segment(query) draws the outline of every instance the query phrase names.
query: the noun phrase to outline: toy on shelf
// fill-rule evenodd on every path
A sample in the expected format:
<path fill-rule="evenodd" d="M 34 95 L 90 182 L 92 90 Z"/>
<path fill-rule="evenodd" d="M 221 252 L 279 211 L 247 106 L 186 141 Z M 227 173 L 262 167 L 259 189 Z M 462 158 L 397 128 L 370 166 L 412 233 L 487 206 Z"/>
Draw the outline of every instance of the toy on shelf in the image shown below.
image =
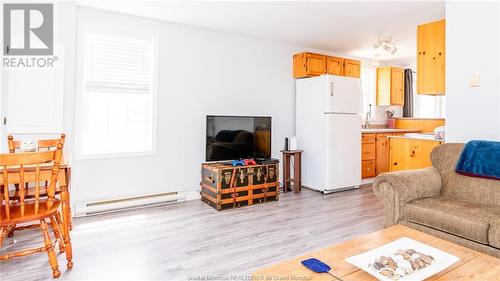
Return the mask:
<path fill-rule="evenodd" d="M 245 162 L 242 160 L 232 160 L 231 162 L 232 166 L 236 167 L 237 166 L 245 166 Z"/>
<path fill-rule="evenodd" d="M 233 160 L 231 161 L 231 165 L 234 167 L 238 166 L 242 166 L 257 165 L 257 164 L 254 159 L 242 159 L 238 160 Z"/>
<path fill-rule="evenodd" d="M 256 165 L 256 163 L 254 159 L 244 159 L 245 166 L 252 165 Z"/>

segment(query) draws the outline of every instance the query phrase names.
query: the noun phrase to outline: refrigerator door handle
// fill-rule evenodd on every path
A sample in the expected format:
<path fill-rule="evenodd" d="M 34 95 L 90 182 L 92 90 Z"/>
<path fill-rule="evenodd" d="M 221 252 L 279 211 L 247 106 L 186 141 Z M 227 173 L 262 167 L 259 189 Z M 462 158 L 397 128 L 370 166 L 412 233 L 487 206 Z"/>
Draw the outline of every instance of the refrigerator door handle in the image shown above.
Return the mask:
<path fill-rule="evenodd" d="M 334 83 L 332 82 L 330 82 L 330 96 L 333 96 L 334 94 Z"/>

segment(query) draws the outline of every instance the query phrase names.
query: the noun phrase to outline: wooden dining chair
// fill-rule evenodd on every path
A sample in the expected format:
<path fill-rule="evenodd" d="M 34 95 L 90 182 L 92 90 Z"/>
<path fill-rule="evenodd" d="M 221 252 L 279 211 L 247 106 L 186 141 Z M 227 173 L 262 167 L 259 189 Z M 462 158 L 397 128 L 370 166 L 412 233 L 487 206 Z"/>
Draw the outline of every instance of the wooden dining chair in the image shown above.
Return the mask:
<path fill-rule="evenodd" d="M 61 143 L 64 145 L 66 136 L 61 133 L 60 138 L 52 139 L 46 139 L 38 140 L 37 147 L 37 151 L 43 151 L 52 150 L 56 149 L 57 145 Z M 21 144 L 21 140 L 15 140 L 13 136 L 11 135 L 7 136 L 8 142 L 8 148 L 10 153 L 15 153 L 20 152 Z M 8 236 L 11 237 L 14 235 L 14 231 L 24 229 L 30 227 L 19 227 L 13 226 L 10 230 Z M 69 229 L 72 230 L 71 209 L 68 203 L 68 213 L 69 211 L 68 219 Z M 33 197 L 34 193 L 34 189 L 29 187 L 25 195 L 27 197 Z M 40 192 L 42 195 L 47 193 L 46 192 L 47 183 L 45 183 L 45 188 L 41 188 Z M 56 188 L 56 195 L 59 195 L 61 191 L 60 189 Z M 69 192 L 68 195 L 68 202 L 69 200 Z M 16 191 L 18 188 L 16 185 Z M 64 249 L 59 249 L 62 251 Z M 64 154 L 62 157 L 64 158 Z M 63 162 L 63 160 L 60 161 Z"/>
<path fill-rule="evenodd" d="M 57 145 L 61 142 L 64 146 L 65 140 L 66 135 L 61 133 L 60 138 L 52 139 L 46 139 L 38 140 L 38 146 L 37 151 L 56 149 Z M 12 153 L 16 153 L 21 147 L 21 141 L 19 140 L 14 140 L 14 136 L 10 135 L 6 138 L 8 138 L 8 144 L 9 152 Z"/>
<path fill-rule="evenodd" d="M 62 155 L 62 149 L 63 145 L 59 144 L 55 150 L 40 152 L 21 153 L 11 154 L 0 154 L 0 184 L 2 184 L 2 188 L 0 188 L 0 249 L 2 246 L 9 226 L 17 224 L 39 222 L 39 227 L 41 230 L 44 241 L 44 246 L 6 253 L 0 255 L 1 261 L 33 254 L 40 252 L 47 252 L 52 272 L 53 277 L 56 278 L 60 276 L 57 259 L 52 241 L 47 228 L 47 219 L 50 220 L 52 226 L 58 229 L 62 229 L 62 237 L 65 249 L 68 269 L 72 268 L 73 264 L 72 259 L 72 250 L 68 228 L 64 223 L 58 224 L 56 218 L 59 214 L 60 206 L 62 201 L 55 197 L 55 192 L 57 184 L 59 171 Z M 13 199 L 9 195 L 9 188 L 15 184 L 19 185 L 19 198 Z M 34 185 L 35 193 L 33 198 L 26 198 L 26 184 Z M 48 182 L 47 191 L 46 196 L 41 196 L 40 191 L 42 182 Z M 51 165 L 51 169 L 40 169 L 41 165 Z"/>

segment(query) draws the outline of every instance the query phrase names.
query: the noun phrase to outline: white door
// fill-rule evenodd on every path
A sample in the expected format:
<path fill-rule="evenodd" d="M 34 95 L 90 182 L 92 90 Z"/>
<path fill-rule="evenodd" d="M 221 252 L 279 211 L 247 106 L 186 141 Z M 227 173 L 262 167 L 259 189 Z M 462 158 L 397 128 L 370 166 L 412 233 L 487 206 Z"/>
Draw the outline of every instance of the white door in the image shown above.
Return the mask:
<path fill-rule="evenodd" d="M 328 75 L 326 78 L 327 89 L 326 93 L 326 112 L 341 113 L 360 113 L 361 111 L 362 95 L 361 90 L 360 79 L 348 77 L 342 77 L 338 76 Z"/>
<path fill-rule="evenodd" d="M 57 54 L 57 60 L 54 64 L 54 67 L 20 67 L 4 68 L 2 71 L 2 94 L 1 98 L 2 112 L 2 124 L 3 124 L 1 137 L 3 141 L 8 134 L 29 136 L 37 134 L 48 134 L 61 133 L 63 128 L 64 64 L 64 49 L 59 44 L 55 44 L 55 54 Z"/>
<path fill-rule="evenodd" d="M 352 187 L 358 187 L 361 183 L 361 117 L 357 114 L 325 114 L 327 121 L 327 145 L 326 149 L 327 153 L 326 174 L 326 189 L 331 190 Z"/>

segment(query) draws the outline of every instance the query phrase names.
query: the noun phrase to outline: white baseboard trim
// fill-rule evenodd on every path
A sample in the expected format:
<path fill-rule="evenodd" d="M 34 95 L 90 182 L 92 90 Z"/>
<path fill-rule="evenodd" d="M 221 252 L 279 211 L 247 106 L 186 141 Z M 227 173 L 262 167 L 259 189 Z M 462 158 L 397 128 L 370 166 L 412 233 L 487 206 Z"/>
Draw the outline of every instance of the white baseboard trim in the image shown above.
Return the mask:
<path fill-rule="evenodd" d="M 178 192 L 178 202 L 188 201 L 195 200 L 200 200 L 201 196 L 199 191 L 180 191 L 182 192 Z"/>
<path fill-rule="evenodd" d="M 151 194 L 129 197 L 124 197 L 107 200 L 88 202 L 78 203 L 74 204 L 72 213 L 74 217 L 81 217 L 116 212 L 127 210 L 143 208 L 177 203 L 187 201 L 200 199 L 200 195 L 198 191 L 180 191 L 176 192 L 170 192 Z"/>

